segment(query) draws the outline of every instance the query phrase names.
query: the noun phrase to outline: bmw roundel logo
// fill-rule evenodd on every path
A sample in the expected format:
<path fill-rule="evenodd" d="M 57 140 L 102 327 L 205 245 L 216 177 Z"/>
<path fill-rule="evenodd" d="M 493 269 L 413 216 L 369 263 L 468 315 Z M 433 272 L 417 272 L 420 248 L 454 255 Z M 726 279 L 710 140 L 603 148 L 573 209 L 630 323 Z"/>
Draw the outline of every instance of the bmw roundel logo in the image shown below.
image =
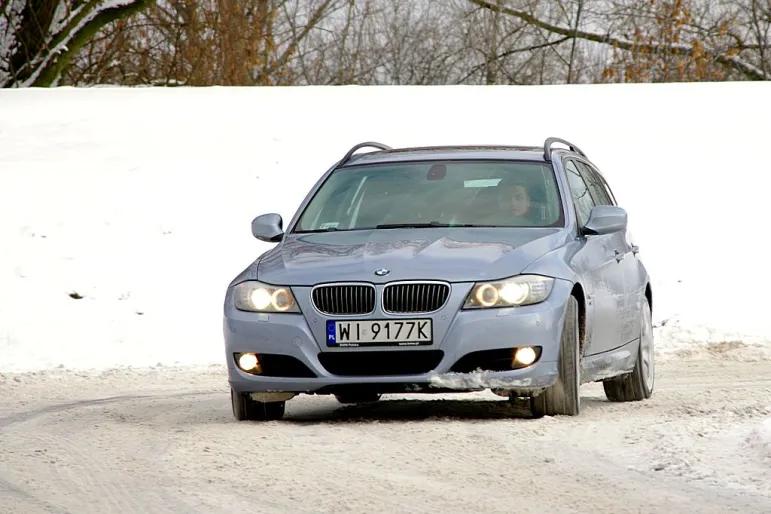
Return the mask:
<path fill-rule="evenodd" d="M 374 274 L 378 276 L 385 276 L 389 274 L 390 272 L 390 270 L 383 268 L 381 268 L 374 271 Z"/>

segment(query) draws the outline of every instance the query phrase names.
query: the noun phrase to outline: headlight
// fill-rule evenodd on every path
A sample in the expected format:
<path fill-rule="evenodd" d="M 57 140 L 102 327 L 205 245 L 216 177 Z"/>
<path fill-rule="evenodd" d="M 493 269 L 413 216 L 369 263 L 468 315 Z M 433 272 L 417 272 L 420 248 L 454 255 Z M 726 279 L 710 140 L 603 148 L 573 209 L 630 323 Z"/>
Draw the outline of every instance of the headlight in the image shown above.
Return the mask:
<path fill-rule="evenodd" d="M 521 275 L 500 281 L 480 283 L 476 284 L 469 294 L 464 304 L 464 309 L 491 308 L 521 306 L 539 303 L 547 299 L 552 290 L 554 278 L 532 275 Z"/>
<path fill-rule="evenodd" d="M 284 313 L 299 313 L 300 311 L 290 287 L 274 286 L 254 281 L 237 284 L 234 289 L 234 300 L 236 308 L 242 311 Z"/>

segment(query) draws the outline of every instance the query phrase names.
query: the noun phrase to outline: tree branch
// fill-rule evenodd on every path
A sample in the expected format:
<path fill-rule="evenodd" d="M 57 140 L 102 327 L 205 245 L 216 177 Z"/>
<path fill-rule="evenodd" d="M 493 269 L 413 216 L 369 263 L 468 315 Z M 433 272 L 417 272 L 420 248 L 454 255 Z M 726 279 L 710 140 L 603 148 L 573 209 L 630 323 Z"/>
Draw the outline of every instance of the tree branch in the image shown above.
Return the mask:
<path fill-rule="evenodd" d="M 491 62 L 495 62 L 501 59 L 517 53 L 529 52 L 545 48 L 556 46 L 570 39 L 569 37 L 564 37 L 554 41 L 526 47 L 513 49 L 502 53 L 491 58 Z M 485 62 L 472 68 L 467 74 L 457 81 L 458 83 L 462 83 L 486 66 L 490 64 L 489 62 Z"/>
<path fill-rule="evenodd" d="M 467 0 L 476 6 L 494 11 L 499 10 L 503 13 L 517 18 L 533 26 L 571 38 L 576 38 L 610 45 L 623 50 L 643 49 L 654 52 L 665 50 L 677 55 L 693 56 L 697 53 L 691 46 L 683 44 L 658 44 L 638 43 L 614 37 L 609 34 L 600 34 L 556 26 L 540 19 L 526 12 L 509 7 L 501 6 L 489 0 Z M 715 61 L 721 64 L 741 73 L 752 80 L 766 80 L 766 75 L 757 67 L 735 56 L 719 53 L 712 50 L 705 50 Z"/>
<path fill-rule="evenodd" d="M 105 25 L 144 9 L 156 0 L 133 0 L 113 1 L 108 8 L 101 8 L 102 1 L 90 0 L 76 5 L 70 20 L 56 32 L 52 34 L 46 34 L 42 27 L 37 27 L 45 41 L 34 55 L 27 55 L 24 63 L 2 87 L 49 87 L 58 80 L 64 68 L 80 49 Z M 37 23 L 32 19 L 26 23 Z"/>
<path fill-rule="evenodd" d="M 282 54 L 273 64 L 263 71 L 255 78 L 255 82 L 259 82 L 262 77 L 269 77 L 278 70 L 282 68 L 286 65 L 290 58 L 296 51 L 301 41 L 305 39 L 312 29 L 322 20 L 327 9 L 332 4 L 333 0 L 324 0 L 324 2 L 313 12 L 305 26 L 296 37 L 294 37 Z"/>
<path fill-rule="evenodd" d="M 53 63 L 49 61 L 49 65 L 42 69 L 37 79 L 30 85 L 48 87 L 57 80 L 68 63 L 79 51 L 97 32 L 110 23 L 133 15 L 149 6 L 154 0 L 136 0 L 131 3 L 105 9 L 95 16 L 72 35 L 66 45 L 66 50 L 60 53 Z"/>

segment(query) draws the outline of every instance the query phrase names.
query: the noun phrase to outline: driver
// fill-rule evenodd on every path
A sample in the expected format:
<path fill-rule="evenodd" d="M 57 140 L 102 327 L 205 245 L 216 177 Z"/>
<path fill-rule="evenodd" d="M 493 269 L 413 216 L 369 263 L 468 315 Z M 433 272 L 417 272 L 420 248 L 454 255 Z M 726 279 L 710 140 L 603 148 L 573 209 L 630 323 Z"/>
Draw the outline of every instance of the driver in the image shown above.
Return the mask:
<path fill-rule="evenodd" d="M 497 225 L 504 226 L 532 226 L 534 222 L 533 216 L 534 212 L 531 202 L 531 191 L 532 187 L 527 178 L 523 177 L 516 177 L 504 179 L 496 186 L 497 192 L 497 208 L 490 221 Z"/>
<path fill-rule="evenodd" d="M 531 200 L 528 187 L 525 181 L 517 181 L 515 180 L 508 183 L 501 182 L 499 185 L 498 204 L 501 212 L 513 215 L 513 217 L 525 220 L 530 213 Z"/>
<path fill-rule="evenodd" d="M 465 216 L 469 218 L 467 222 L 473 224 L 508 227 L 527 226 L 537 225 L 535 218 L 536 209 L 532 203 L 533 192 L 537 190 L 530 177 L 516 176 L 504 178 L 495 186 L 488 188 L 490 195 L 483 190 L 477 194 Z"/>

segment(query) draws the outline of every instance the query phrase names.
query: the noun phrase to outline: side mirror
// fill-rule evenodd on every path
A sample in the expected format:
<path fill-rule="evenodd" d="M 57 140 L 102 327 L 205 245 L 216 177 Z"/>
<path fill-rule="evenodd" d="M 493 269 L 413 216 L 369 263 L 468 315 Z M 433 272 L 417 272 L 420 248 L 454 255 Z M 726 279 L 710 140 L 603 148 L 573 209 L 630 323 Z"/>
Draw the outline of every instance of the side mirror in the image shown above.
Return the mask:
<path fill-rule="evenodd" d="M 261 241 L 270 242 L 279 242 L 282 238 L 284 234 L 283 228 L 283 219 L 279 214 L 273 213 L 257 216 L 252 222 L 251 228 L 253 236 Z"/>
<path fill-rule="evenodd" d="M 603 205 L 599 205 L 592 208 L 589 219 L 583 229 L 583 234 L 598 235 L 609 234 L 626 230 L 627 226 L 627 212 L 622 208 L 617 206 Z"/>

